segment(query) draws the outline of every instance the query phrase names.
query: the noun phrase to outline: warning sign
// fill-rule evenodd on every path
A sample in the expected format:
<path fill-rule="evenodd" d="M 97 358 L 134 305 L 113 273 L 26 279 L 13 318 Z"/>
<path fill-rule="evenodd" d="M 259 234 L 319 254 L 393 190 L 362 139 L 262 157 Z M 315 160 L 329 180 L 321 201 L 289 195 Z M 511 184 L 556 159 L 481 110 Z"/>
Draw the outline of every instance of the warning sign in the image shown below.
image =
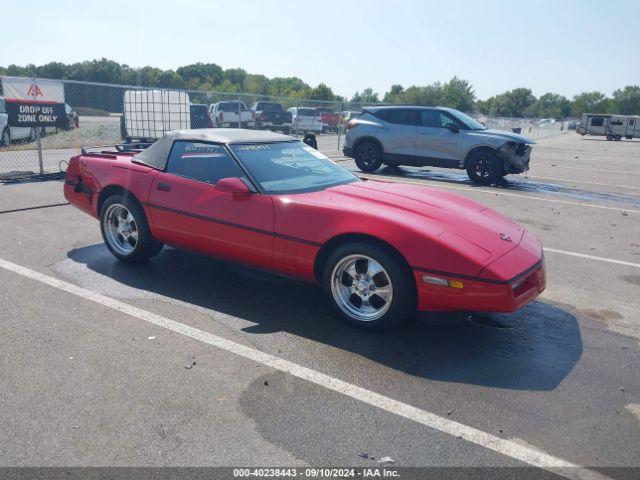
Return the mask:
<path fill-rule="evenodd" d="M 17 127 L 34 127 L 55 126 L 62 127 L 67 123 L 64 94 L 64 87 L 61 81 L 45 79 L 34 79 L 19 77 L 2 77 L 2 83 L 9 126 Z"/>

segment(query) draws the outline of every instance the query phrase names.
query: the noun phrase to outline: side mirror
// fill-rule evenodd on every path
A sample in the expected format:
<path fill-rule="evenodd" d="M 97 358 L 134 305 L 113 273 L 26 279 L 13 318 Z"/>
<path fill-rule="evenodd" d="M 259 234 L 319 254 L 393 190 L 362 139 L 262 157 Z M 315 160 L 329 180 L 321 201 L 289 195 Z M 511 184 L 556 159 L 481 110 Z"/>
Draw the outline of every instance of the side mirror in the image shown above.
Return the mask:
<path fill-rule="evenodd" d="M 235 199 L 244 199 L 248 198 L 252 194 L 251 190 L 247 186 L 239 177 L 221 178 L 215 185 L 215 190 L 220 192 L 231 193 Z"/>
<path fill-rule="evenodd" d="M 453 123 L 450 123 L 446 125 L 445 128 L 449 129 L 451 132 L 455 133 L 459 133 L 459 129 L 458 126 Z"/>

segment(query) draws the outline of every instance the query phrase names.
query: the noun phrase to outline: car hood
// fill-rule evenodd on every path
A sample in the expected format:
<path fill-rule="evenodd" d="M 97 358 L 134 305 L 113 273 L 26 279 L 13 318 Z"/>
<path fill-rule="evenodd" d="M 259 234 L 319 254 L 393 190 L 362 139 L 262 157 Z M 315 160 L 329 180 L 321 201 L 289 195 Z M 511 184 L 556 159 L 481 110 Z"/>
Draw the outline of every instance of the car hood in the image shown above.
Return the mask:
<path fill-rule="evenodd" d="M 409 230 L 415 232 L 416 237 L 411 241 L 419 241 L 420 236 L 434 239 L 478 265 L 485 265 L 495 260 L 517 246 L 523 237 L 524 229 L 514 222 L 500 214 L 468 198 L 438 189 L 431 189 L 419 186 L 394 182 L 369 180 L 336 187 L 312 194 L 314 205 L 356 211 L 378 221 L 387 221 L 391 228 L 399 223 Z"/>
<path fill-rule="evenodd" d="M 493 139 L 516 142 L 520 143 L 531 144 L 535 144 L 535 141 L 523 135 L 505 131 L 493 129 L 486 129 L 484 130 L 474 130 L 470 131 L 471 135 L 482 137 L 489 137 Z"/>

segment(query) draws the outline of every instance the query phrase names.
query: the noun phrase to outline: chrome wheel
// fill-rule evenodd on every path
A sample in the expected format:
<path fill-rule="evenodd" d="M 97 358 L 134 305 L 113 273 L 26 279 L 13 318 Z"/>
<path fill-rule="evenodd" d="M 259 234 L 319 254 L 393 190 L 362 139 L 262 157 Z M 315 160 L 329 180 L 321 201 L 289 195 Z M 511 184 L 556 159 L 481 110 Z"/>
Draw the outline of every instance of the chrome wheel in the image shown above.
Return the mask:
<path fill-rule="evenodd" d="M 345 257 L 336 264 L 331 275 L 331 292 L 336 303 L 343 312 L 355 320 L 367 322 L 379 319 L 389 310 L 393 297 L 393 287 L 389 275 L 381 264 L 372 258 L 364 255 L 350 255 Z"/>
<path fill-rule="evenodd" d="M 116 203 L 109 206 L 103 217 L 105 237 L 111 248 L 119 254 L 124 256 L 130 255 L 136 248 L 138 241 L 138 228 L 135 220 L 132 214 L 125 206 Z"/>

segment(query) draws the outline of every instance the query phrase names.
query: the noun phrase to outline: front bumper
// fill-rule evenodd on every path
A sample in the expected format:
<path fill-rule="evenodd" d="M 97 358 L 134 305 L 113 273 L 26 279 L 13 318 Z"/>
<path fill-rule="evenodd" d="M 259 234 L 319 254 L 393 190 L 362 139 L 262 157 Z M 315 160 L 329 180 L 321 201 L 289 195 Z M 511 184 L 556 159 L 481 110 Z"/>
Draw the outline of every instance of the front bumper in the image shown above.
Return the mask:
<path fill-rule="evenodd" d="M 516 174 L 525 172 L 529 170 L 529 166 L 532 147 L 522 143 L 520 144 L 512 145 L 510 149 L 504 147 L 498 150 L 498 156 L 503 159 L 506 173 Z"/>
<path fill-rule="evenodd" d="M 455 280 L 463 284 L 463 288 L 455 288 L 427 283 L 423 282 L 423 276 L 431 274 L 420 271 L 414 270 L 415 281 L 418 286 L 418 311 L 464 311 L 503 312 L 507 313 L 516 311 L 535 299 L 546 287 L 546 276 L 544 262 L 540 261 L 522 274 L 507 282 L 492 282 L 485 280 L 461 278 L 460 277 L 439 275 L 437 276 L 450 280 Z"/>
<path fill-rule="evenodd" d="M 457 311 L 514 312 L 535 299 L 546 288 L 546 276 L 542 246 L 536 237 L 526 231 L 518 246 L 485 266 L 477 277 L 472 277 L 431 271 L 414 267 L 413 271 L 418 291 L 418 309 L 428 311 Z M 445 279 L 445 286 L 425 282 L 424 276 L 432 276 Z M 455 285 L 459 288 L 454 288 L 448 285 Z"/>

